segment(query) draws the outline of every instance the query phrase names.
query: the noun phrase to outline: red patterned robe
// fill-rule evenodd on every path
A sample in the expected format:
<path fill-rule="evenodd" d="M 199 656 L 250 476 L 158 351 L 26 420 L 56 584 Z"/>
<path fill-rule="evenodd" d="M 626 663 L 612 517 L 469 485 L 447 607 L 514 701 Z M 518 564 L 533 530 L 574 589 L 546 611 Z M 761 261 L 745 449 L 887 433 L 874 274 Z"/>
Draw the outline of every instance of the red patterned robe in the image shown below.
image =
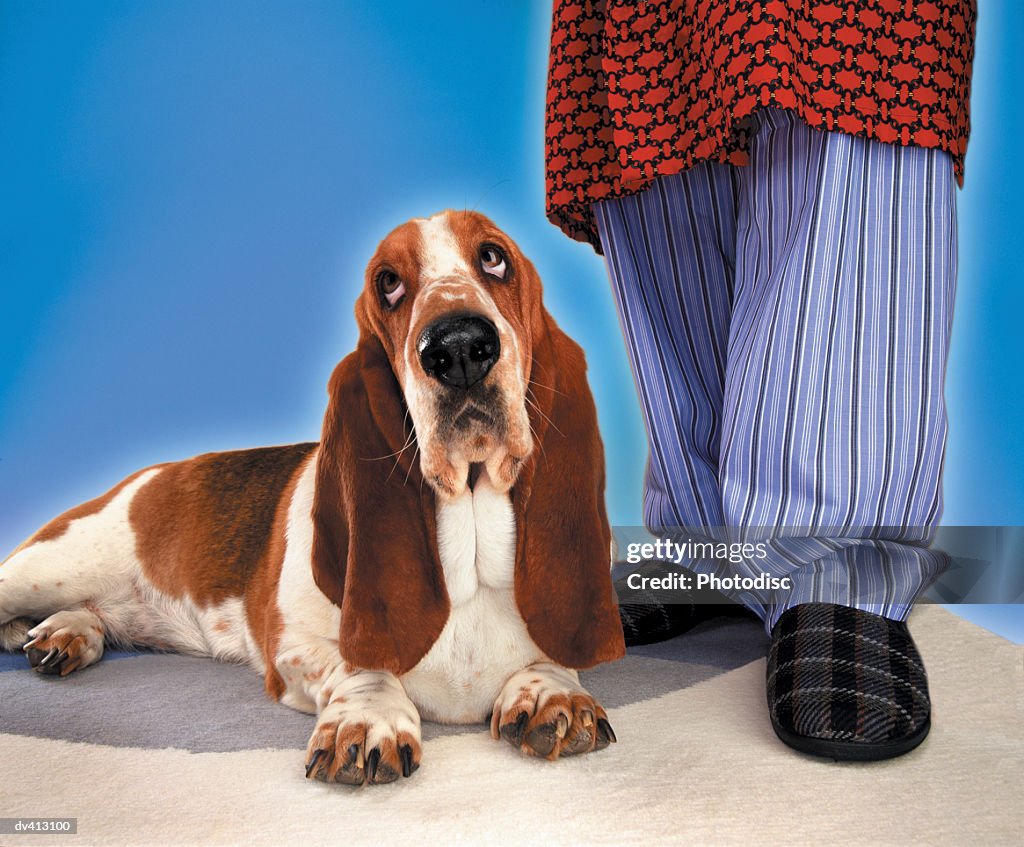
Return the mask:
<path fill-rule="evenodd" d="M 590 207 L 594 201 L 641 191 L 658 176 L 679 172 L 704 159 L 746 164 L 744 119 L 762 105 L 793 110 L 810 126 L 864 136 L 884 142 L 942 148 L 952 155 L 960 184 L 969 129 L 968 99 L 976 14 L 974 0 L 773 0 L 767 3 L 736 0 L 554 0 L 546 118 L 547 211 L 549 219 L 573 237 L 601 249 Z"/>

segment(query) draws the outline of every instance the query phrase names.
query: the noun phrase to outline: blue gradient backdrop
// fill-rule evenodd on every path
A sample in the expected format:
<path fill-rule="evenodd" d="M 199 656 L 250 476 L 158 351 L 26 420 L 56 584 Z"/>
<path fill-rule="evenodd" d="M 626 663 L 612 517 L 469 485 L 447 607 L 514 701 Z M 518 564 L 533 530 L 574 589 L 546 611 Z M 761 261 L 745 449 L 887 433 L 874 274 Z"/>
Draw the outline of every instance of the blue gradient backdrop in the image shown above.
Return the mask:
<path fill-rule="evenodd" d="M 0 7 L 0 556 L 58 511 L 96 494 L 139 466 L 207 451 L 317 438 L 329 371 L 354 344 L 352 306 L 364 265 L 381 236 L 401 220 L 449 206 L 481 208 L 516 238 L 543 274 L 549 309 L 587 351 L 608 454 L 609 508 L 613 523 L 638 525 L 641 481 L 646 455 L 642 426 L 602 263 L 588 248 L 567 239 L 544 220 L 542 138 L 549 3 L 129 2 L 3 2 Z M 967 187 L 960 195 L 961 272 L 948 391 L 952 427 L 946 468 L 946 524 L 1024 524 L 1024 398 L 1021 263 L 1021 111 L 1010 106 L 1022 75 L 1020 43 L 1024 5 L 1013 0 L 981 0 Z"/>

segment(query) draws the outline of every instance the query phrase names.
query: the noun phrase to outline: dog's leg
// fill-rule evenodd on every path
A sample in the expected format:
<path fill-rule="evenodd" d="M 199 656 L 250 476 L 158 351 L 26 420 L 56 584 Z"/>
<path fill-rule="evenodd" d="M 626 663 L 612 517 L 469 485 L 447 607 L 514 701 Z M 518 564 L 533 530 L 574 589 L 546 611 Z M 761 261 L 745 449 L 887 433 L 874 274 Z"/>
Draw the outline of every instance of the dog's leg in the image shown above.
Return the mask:
<path fill-rule="evenodd" d="M 496 700 L 491 719 L 491 734 L 495 739 L 503 738 L 527 755 L 550 759 L 603 749 L 616 739 L 603 708 L 580 684 L 576 672 L 549 662 L 534 663 L 511 676 Z"/>
<path fill-rule="evenodd" d="M 61 550 L 63 538 L 26 547 L 14 554 L 0 569 L 0 647 L 5 650 L 24 650 L 32 667 L 40 673 L 64 676 L 97 662 L 103 656 L 105 628 L 99 617 L 85 606 L 90 597 L 101 597 L 108 583 L 94 568 L 76 566 L 74 557 Z"/>
<path fill-rule="evenodd" d="M 103 622 L 89 606 L 92 598 L 101 598 L 111 587 L 111 580 L 90 564 L 83 566 L 62 544 L 63 538 L 25 547 L 0 566 L 0 648 L 8 651 L 23 649 L 32 667 L 40 673 L 64 676 L 97 662 L 103 656 L 105 628 Z"/>
<path fill-rule="evenodd" d="M 9 556 L 0 566 L 0 647 L 7 650 L 25 648 L 32 665 L 42 672 L 64 675 L 98 661 L 103 652 L 103 641 L 110 628 L 100 619 L 120 598 L 131 594 L 132 578 L 138 571 L 135 536 L 127 514 L 134 494 L 158 473 L 157 469 L 138 473 L 103 496 L 65 513 Z"/>
<path fill-rule="evenodd" d="M 419 714 L 400 682 L 392 673 L 366 671 L 353 668 L 341 660 L 336 640 L 319 639 L 307 644 L 282 651 L 274 664 L 286 687 L 280 701 L 308 712 L 314 704 L 318 719 L 307 748 L 306 777 L 324 781 L 359 785 L 390 782 L 401 776 L 408 776 L 419 767 L 421 756 L 421 731 Z"/>
<path fill-rule="evenodd" d="M 75 606 L 89 599 L 101 589 L 103 581 L 93 564 L 76 560 L 83 551 L 67 551 L 63 538 L 29 545 L 16 552 L 0 566 L 0 624 L 20 618 L 38 621 L 57 611 Z"/>

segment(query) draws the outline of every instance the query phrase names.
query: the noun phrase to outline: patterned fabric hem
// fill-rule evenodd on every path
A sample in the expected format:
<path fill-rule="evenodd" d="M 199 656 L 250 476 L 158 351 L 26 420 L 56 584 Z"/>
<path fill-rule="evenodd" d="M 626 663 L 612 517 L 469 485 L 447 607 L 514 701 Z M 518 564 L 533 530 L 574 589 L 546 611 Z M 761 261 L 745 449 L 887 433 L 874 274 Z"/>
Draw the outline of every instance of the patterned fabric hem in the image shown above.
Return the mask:
<path fill-rule="evenodd" d="M 787 89 L 773 90 L 767 103 L 750 106 L 741 105 L 725 118 L 724 125 L 732 127 L 731 131 L 714 132 L 715 145 L 692 149 L 679 149 L 673 154 L 659 161 L 657 168 L 640 176 L 616 181 L 616 186 L 582 184 L 576 187 L 576 193 L 583 200 L 555 202 L 551 184 L 547 186 L 547 216 L 549 221 L 574 240 L 590 244 L 598 255 L 604 255 L 592 207 L 596 196 L 601 201 L 640 193 L 651 186 L 661 176 L 671 176 L 691 168 L 704 160 L 743 166 L 749 165 L 748 150 L 750 122 L 758 111 L 767 108 L 779 108 L 793 113 L 811 128 L 821 131 L 843 131 L 842 127 L 815 126 L 815 120 L 821 113 L 798 99 L 793 103 L 793 92 Z M 877 141 L 910 146 L 910 140 L 900 139 L 899 125 L 877 122 L 868 129 L 844 133 Z M 964 181 L 964 154 L 936 136 L 932 143 L 915 142 L 913 146 L 942 149 L 952 156 L 957 183 L 962 189 Z"/>

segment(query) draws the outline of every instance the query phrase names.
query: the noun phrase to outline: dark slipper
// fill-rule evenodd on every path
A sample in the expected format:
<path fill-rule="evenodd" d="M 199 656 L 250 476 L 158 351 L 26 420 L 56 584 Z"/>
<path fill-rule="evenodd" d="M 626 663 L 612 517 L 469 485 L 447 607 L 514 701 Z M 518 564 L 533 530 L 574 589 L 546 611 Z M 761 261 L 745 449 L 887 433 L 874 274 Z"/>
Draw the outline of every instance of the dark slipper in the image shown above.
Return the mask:
<path fill-rule="evenodd" d="M 683 588 L 681 577 L 689 581 L 690 586 L 696 584 L 696 576 L 692 571 L 660 561 L 645 562 L 614 582 L 626 646 L 634 646 L 666 641 L 689 630 L 699 623 L 723 615 L 751 616 L 751 612 L 718 592 L 708 589 Z M 671 583 L 673 587 L 654 588 L 646 587 L 635 588 L 630 586 L 628 580 L 635 573 L 643 578 L 660 580 L 663 586 Z"/>
<path fill-rule="evenodd" d="M 930 730 L 930 703 L 925 669 L 906 624 L 868 612 L 834 604 L 808 603 L 788 609 L 774 626 L 767 664 L 767 698 L 772 725 L 780 740 L 800 752 L 843 760 L 879 760 L 901 755 L 918 746 Z"/>

